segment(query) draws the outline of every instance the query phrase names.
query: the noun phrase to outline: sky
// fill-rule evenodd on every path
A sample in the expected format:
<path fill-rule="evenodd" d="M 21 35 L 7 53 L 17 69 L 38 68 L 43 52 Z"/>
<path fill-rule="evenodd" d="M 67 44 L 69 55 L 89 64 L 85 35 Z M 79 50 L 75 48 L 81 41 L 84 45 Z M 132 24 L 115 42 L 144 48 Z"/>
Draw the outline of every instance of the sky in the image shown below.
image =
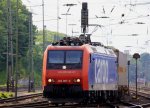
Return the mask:
<path fill-rule="evenodd" d="M 122 51 L 127 50 L 132 54 L 138 52 L 136 53 L 150 52 L 149 44 L 150 36 L 150 4 L 149 0 L 44 0 L 44 22 L 47 30 L 55 31 L 59 30 L 58 31 L 62 33 L 66 33 L 71 36 L 79 36 L 81 33 L 81 14 L 82 2 L 87 2 L 88 4 L 89 16 L 89 24 L 92 25 L 101 25 L 99 26 L 89 26 L 88 31 L 88 33 L 93 35 L 91 37 L 92 41 L 101 42 L 105 45 L 113 46 L 116 48 L 120 49 Z M 33 24 L 37 26 L 39 30 L 42 30 L 43 24 L 42 19 L 43 21 L 42 10 L 42 0 L 22 0 L 23 4 L 27 6 L 27 7 L 33 14 Z M 73 3 L 77 5 L 71 7 L 65 6 L 63 5 L 66 4 L 71 4 L 69 3 Z M 69 9 L 67 20 L 65 15 L 61 15 L 67 13 L 68 9 Z M 108 17 L 110 18 L 98 18 L 104 16 Z M 57 21 L 59 22 L 58 27 L 57 25 Z M 66 20 L 67 22 L 67 27 L 66 26 Z M 56 19 L 59 17 L 59 20 Z M 66 31 L 66 27 L 67 28 L 67 33 Z"/>

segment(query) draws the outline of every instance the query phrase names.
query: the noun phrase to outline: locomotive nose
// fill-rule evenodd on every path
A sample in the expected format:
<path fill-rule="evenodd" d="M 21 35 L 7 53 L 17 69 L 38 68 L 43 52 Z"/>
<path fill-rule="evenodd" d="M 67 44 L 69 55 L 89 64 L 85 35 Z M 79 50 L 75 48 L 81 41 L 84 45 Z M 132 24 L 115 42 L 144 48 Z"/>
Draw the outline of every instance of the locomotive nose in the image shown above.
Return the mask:
<path fill-rule="evenodd" d="M 47 72 L 47 82 L 53 84 L 51 83 L 56 84 L 62 84 L 60 83 L 65 84 L 77 84 L 81 83 L 81 70 L 54 70 L 56 71 L 51 71 Z"/>

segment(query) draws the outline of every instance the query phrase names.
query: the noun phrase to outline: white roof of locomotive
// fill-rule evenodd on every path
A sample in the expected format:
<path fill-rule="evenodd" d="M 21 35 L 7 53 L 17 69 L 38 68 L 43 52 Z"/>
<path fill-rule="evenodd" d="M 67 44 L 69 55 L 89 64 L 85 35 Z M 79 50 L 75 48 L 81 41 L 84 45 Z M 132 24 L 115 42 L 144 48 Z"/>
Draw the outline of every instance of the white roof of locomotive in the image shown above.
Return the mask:
<path fill-rule="evenodd" d="M 91 46 L 91 49 L 93 53 L 98 53 L 104 55 L 116 57 L 116 55 L 114 51 L 112 49 L 103 47 L 104 46 Z"/>

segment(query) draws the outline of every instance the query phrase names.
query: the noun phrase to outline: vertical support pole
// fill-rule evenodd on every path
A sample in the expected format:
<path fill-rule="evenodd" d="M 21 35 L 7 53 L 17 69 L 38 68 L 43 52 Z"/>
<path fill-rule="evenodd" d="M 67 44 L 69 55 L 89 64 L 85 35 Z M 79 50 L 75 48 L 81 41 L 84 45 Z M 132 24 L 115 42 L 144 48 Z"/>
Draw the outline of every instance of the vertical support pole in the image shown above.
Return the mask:
<path fill-rule="evenodd" d="M 72 15 L 67 13 L 69 12 L 66 13 L 61 15 L 65 15 L 66 17 L 66 38 L 67 36 L 67 26 L 68 22 L 67 24 L 68 20 L 67 22 L 68 18 L 67 15 Z"/>
<path fill-rule="evenodd" d="M 130 61 L 128 61 L 128 96 L 130 94 L 129 81 L 129 71 Z"/>
<path fill-rule="evenodd" d="M 9 25 L 10 29 L 10 55 L 11 61 L 10 59 L 11 63 L 10 61 L 10 68 L 11 66 L 10 70 L 11 74 L 10 75 L 11 79 L 10 77 L 10 83 L 12 84 L 10 84 L 12 88 L 12 91 L 14 91 L 14 79 L 13 66 L 13 38 L 12 25 L 12 17 L 11 10 L 12 12 L 11 7 L 11 1 L 9 0 L 9 9 L 10 7 L 9 12 L 9 16 L 10 14 L 9 18 L 10 24 L 9 22 L 10 26 Z"/>
<path fill-rule="evenodd" d="M 8 62 L 8 35 L 7 38 L 7 56 L 6 54 L 7 58 L 7 59 L 6 63 L 7 61 L 6 66 L 6 70 L 7 76 L 6 74 L 7 82 L 7 92 L 9 92 L 9 75 Z"/>
<path fill-rule="evenodd" d="M 67 36 L 67 12 L 66 14 L 66 38 Z"/>
<path fill-rule="evenodd" d="M 136 86 L 136 100 L 137 98 L 137 59 L 141 57 L 140 56 L 138 53 L 136 53 L 133 55 L 133 59 L 134 57 L 136 61 L 136 72 L 135 70 L 136 74 L 135 78 L 136 77 L 135 79 L 136 81 L 135 80 Z"/>
<path fill-rule="evenodd" d="M 42 7 L 43 19 L 43 53 L 45 49 L 45 33 L 44 20 L 44 0 L 42 0 Z"/>
<path fill-rule="evenodd" d="M 9 57 L 9 33 L 10 35 L 9 30 L 9 2 L 11 1 L 7 0 L 7 10 L 8 8 L 7 15 L 7 33 L 8 31 L 7 40 L 7 56 L 6 54 L 7 58 L 7 59 L 6 63 L 7 61 L 6 65 L 6 69 L 7 73 L 6 71 L 7 75 L 7 92 L 9 92 L 9 71 L 8 67 Z"/>
<path fill-rule="evenodd" d="M 19 1 L 17 0 L 17 4 L 15 5 L 17 5 L 16 14 L 16 75 L 15 88 L 15 99 L 17 102 L 17 88 L 18 84 L 17 86 L 18 82 L 18 9 Z"/>
<path fill-rule="evenodd" d="M 73 26 L 72 28 L 72 38 L 73 36 Z"/>
<path fill-rule="evenodd" d="M 137 98 L 137 58 L 136 60 L 136 100 Z"/>
<path fill-rule="evenodd" d="M 31 26 L 30 24 L 31 28 L 31 69 L 32 77 L 31 88 L 33 92 L 35 91 L 34 84 L 34 68 L 33 55 L 33 33 L 32 20 L 32 12 L 30 15 L 31 22 Z"/>
<path fill-rule="evenodd" d="M 34 74 L 33 63 L 34 65 L 33 60 L 33 34 L 32 21 L 32 14 L 30 11 L 29 16 L 29 58 L 28 56 L 29 60 L 29 67 L 28 65 L 29 69 L 29 79 L 28 92 L 35 91 L 34 84 Z"/>
<path fill-rule="evenodd" d="M 29 75 L 29 81 L 28 88 L 28 92 L 31 92 L 31 82 L 30 84 L 31 80 L 31 13 L 29 11 L 29 48 L 28 59 L 29 63 L 28 67 Z"/>
<path fill-rule="evenodd" d="M 12 13 L 11 6 L 11 1 L 9 0 L 7 0 L 7 10 L 8 8 L 7 20 L 8 24 L 7 22 L 8 31 L 7 44 L 7 62 L 6 66 L 7 70 L 7 91 L 9 91 L 11 85 L 12 88 L 12 91 L 14 91 L 14 79 L 13 66 L 14 62 L 13 64 L 13 39 L 12 24 L 12 15 L 11 11 Z"/>
<path fill-rule="evenodd" d="M 59 0 L 57 0 L 57 36 L 58 38 L 59 28 Z M 55 40 L 58 41 L 58 40 L 59 39 Z"/>

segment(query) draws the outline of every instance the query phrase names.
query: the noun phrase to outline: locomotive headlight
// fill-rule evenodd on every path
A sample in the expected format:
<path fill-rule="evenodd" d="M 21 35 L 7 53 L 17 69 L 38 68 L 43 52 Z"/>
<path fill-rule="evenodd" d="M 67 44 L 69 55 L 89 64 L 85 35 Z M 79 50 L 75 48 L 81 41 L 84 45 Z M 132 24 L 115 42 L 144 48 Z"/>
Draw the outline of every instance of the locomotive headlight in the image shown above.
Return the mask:
<path fill-rule="evenodd" d="M 79 79 L 74 79 L 73 82 L 78 83 L 82 81 L 78 78 Z"/>
<path fill-rule="evenodd" d="M 48 82 L 52 82 L 52 79 L 48 79 Z"/>
<path fill-rule="evenodd" d="M 77 79 L 76 82 L 80 82 L 80 79 Z"/>
<path fill-rule="evenodd" d="M 53 79 L 48 79 L 48 81 L 49 83 L 54 82 L 56 81 Z"/>

